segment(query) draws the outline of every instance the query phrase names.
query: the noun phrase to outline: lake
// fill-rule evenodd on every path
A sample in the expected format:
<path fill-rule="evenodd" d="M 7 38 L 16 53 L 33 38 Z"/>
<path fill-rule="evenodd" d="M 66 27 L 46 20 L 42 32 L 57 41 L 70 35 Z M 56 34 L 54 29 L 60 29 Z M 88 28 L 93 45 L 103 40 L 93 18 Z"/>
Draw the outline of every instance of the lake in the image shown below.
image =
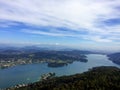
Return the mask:
<path fill-rule="evenodd" d="M 17 84 L 24 84 L 22 83 L 26 84 L 35 82 L 40 80 L 40 76 L 43 74 L 50 72 L 55 72 L 57 76 L 68 75 L 76 74 L 77 73 L 81 73 L 88 70 L 90 68 L 98 66 L 115 66 L 120 68 L 120 65 L 114 64 L 112 61 L 108 60 L 107 56 L 106 55 L 95 54 L 91 54 L 87 55 L 88 59 L 88 63 L 80 62 L 74 62 L 71 64 L 69 64 L 66 66 L 55 68 L 48 67 L 46 63 L 35 64 L 21 65 L 20 65 L 6 69 L 1 69 L 0 72 L 0 88 L 5 88 L 9 87 L 14 86 Z"/>

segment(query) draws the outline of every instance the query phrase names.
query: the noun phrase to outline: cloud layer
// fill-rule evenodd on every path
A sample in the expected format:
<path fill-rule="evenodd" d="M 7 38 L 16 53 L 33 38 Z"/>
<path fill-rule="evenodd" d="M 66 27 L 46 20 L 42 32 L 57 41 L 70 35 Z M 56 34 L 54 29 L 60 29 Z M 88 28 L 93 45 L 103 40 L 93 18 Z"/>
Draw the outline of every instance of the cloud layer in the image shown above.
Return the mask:
<path fill-rule="evenodd" d="M 7 27 L 5 28 L 13 27 L 20 24 L 21 23 L 29 27 L 36 27 L 32 29 L 26 28 L 21 28 L 21 32 L 33 34 L 38 34 L 43 35 L 65 37 L 74 37 L 82 39 L 87 40 L 98 42 L 114 42 L 119 43 L 120 41 L 120 0 L 33 0 L 6 0 L 0 0 L 0 27 Z M 47 30 L 41 29 L 41 27 L 47 28 Z M 63 29 L 60 28 L 65 28 Z"/>

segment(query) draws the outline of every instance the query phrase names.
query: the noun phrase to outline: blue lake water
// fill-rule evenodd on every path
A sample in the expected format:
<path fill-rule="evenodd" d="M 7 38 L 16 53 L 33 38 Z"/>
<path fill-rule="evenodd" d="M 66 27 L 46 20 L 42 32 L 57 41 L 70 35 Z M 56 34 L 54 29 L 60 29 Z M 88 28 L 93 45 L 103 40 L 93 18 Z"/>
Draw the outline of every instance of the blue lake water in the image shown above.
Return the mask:
<path fill-rule="evenodd" d="M 63 67 L 56 68 L 52 68 L 48 67 L 46 63 L 35 64 L 21 65 L 13 67 L 6 69 L 1 69 L 0 72 L 0 88 L 5 88 L 9 87 L 14 86 L 17 84 L 21 84 L 25 83 L 26 84 L 38 81 L 40 80 L 40 76 L 45 73 L 51 72 L 55 72 L 57 76 L 68 75 L 76 74 L 77 73 L 81 73 L 88 70 L 90 68 L 98 66 L 115 66 L 120 68 L 120 65 L 115 64 L 106 57 L 106 55 L 95 54 L 91 54 L 87 55 L 88 59 L 88 63 L 78 62 L 73 62 L 73 63 Z"/>

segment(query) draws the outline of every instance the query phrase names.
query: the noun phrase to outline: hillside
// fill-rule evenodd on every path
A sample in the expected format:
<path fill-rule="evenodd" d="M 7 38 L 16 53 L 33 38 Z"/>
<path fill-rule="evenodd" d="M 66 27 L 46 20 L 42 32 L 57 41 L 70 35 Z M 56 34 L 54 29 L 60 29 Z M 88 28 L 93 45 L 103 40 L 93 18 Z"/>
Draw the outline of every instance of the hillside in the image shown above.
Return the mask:
<path fill-rule="evenodd" d="M 70 76 L 66 76 L 58 77 L 44 81 L 38 82 L 31 84 L 28 85 L 24 87 L 18 88 L 13 88 L 9 90 L 120 90 L 120 69 L 119 69 L 115 67 L 109 66 L 110 67 L 103 66 L 101 67 L 97 67 L 93 68 L 88 71 L 81 74 L 72 75 Z"/>
<path fill-rule="evenodd" d="M 120 52 L 118 53 L 110 54 L 108 55 L 109 59 L 110 60 L 115 63 L 120 65 Z"/>

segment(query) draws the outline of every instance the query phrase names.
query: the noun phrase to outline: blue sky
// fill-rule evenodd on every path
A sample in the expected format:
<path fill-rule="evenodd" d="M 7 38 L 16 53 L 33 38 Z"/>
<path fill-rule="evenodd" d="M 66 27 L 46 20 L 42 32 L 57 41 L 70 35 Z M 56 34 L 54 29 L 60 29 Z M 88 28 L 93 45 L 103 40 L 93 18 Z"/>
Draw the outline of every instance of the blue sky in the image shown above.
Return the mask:
<path fill-rule="evenodd" d="M 104 49 L 109 50 L 107 49 L 116 50 L 120 50 L 120 0 L 13 0 L 0 0 L 0 43 L 11 44 L 16 44 L 37 45 L 41 44 L 56 45 L 61 45 L 70 47 L 92 49 Z"/>

